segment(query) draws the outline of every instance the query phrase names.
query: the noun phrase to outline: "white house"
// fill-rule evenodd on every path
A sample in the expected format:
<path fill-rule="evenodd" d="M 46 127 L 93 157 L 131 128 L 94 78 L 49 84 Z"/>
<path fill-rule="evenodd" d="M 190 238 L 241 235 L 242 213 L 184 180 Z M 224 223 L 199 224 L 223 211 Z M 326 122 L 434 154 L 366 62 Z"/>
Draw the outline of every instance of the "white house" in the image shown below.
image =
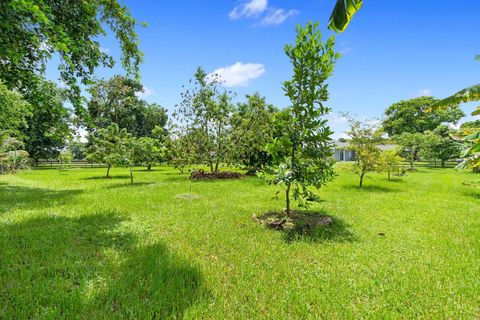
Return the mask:
<path fill-rule="evenodd" d="M 351 149 L 349 143 L 338 140 L 334 142 L 334 157 L 337 162 L 351 161 L 355 161 L 355 151 Z M 395 149 L 397 146 L 393 144 L 384 144 L 382 145 L 378 145 L 377 147 L 382 151 Z"/>

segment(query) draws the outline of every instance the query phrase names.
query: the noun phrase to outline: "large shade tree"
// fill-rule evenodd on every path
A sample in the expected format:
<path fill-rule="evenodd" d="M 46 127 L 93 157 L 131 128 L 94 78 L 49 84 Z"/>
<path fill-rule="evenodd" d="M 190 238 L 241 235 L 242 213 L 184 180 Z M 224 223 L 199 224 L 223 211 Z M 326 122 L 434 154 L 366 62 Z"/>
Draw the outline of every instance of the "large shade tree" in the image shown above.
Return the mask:
<path fill-rule="evenodd" d="M 34 162 L 38 162 L 38 160 L 43 159 L 56 158 L 64 146 L 71 135 L 70 120 L 70 113 L 65 104 L 67 97 L 64 89 L 58 87 L 54 82 L 50 81 L 40 80 L 32 90 L 27 90 L 24 95 L 26 100 L 32 105 L 32 113 L 27 119 L 28 126 L 23 132 L 25 136 L 25 148 L 29 153 Z"/>
<path fill-rule="evenodd" d="M 27 120 L 31 115 L 31 106 L 19 93 L 9 90 L 0 80 L 0 132 L 7 131 L 12 135 L 20 136 L 20 132 L 28 126 Z"/>
<path fill-rule="evenodd" d="M 94 131 L 100 128 L 106 128 L 115 122 L 121 129 L 125 129 L 134 136 L 139 137 L 150 137 L 155 127 L 165 127 L 167 120 L 167 114 L 165 109 L 154 103 L 150 104 L 139 98 L 139 92 L 143 91 L 144 87 L 137 81 L 124 76 L 117 75 L 107 80 L 101 80 L 89 88 L 89 92 L 91 97 L 88 103 L 88 118 L 87 125 L 90 131 Z"/>
<path fill-rule="evenodd" d="M 405 132 L 412 133 L 422 133 L 428 130 L 433 130 L 443 123 L 456 123 L 466 114 L 456 105 L 448 109 L 442 110 L 430 111 L 431 106 L 439 100 L 434 99 L 436 98 L 424 96 L 408 100 L 403 100 L 388 107 L 385 112 L 385 118 L 383 122 L 383 130 L 391 137 L 401 134 Z"/>

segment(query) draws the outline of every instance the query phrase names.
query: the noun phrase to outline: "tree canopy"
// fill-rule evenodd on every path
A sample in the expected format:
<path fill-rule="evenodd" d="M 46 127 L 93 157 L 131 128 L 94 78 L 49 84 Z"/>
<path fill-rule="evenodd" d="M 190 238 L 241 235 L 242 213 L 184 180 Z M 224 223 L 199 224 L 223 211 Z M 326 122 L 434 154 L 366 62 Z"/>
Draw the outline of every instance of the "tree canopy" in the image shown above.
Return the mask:
<path fill-rule="evenodd" d="M 93 79 L 95 69 L 101 66 L 110 67 L 114 65 L 114 60 L 101 46 L 98 40 L 100 36 L 106 35 L 105 26 L 111 30 L 120 43 L 122 65 L 129 75 L 138 77 L 139 64 L 142 60 L 142 54 L 139 48 L 139 43 L 135 29 L 137 23 L 126 7 L 116 0 L 92 0 L 88 1 L 68 0 L 5 0 L 0 2 L 0 76 L 10 88 L 24 89 L 33 86 L 43 72 L 48 61 L 56 54 L 59 58 L 59 70 L 61 79 L 70 90 L 70 97 L 75 106 L 80 107 L 81 93 L 78 80 L 85 85 L 90 84 Z"/>
<path fill-rule="evenodd" d="M 56 157 L 64 146 L 71 135 L 70 120 L 70 115 L 69 110 L 65 107 L 66 97 L 65 90 L 60 88 L 53 81 L 40 80 L 32 90 L 28 90 L 25 94 L 25 99 L 32 105 L 32 113 L 27 119 L 28 127 L 24 130 L 25 140 L 25 147 L 34 161 Z"/>
<path fill-rule="evenodd" d="M 138 97 L 138 93 L 143 91 L 143 87 L 138 81 L 122 76 L 117 75 L 107 80 L 101 80 L 89 88 L 91 97 L 88 103 L 88 115 L 87 126 L 91 132 L 100 128 L 106 128 L 114 123 L 118 125 L 120 129 L 125 129 L 134 136 L 139 137 L 146 137 L 151 136 L 154 129 L 158 126 L 164 128 L 166 124 L 168 117 L 165 109 L 154 103 L 150 104 Z"/>
<path fill-rule="evenodd" d="M 9 90 L 0 80 L 0 132 L 4 131 L 8 131 L 12 134 L 18 136 L 22 130 L 26 129 L 28 125 L 27 121 L 31 114 L 31 106 L 19 93 Z"/>
<path fill-rule="evenodd" d="M 457 105 L 447 109 L 441 110 L 431 111 L 430 108 L 437 100 L 432 97 L 421 97 L 408 100 L 403 100 L 388 107 L 385 112 L 386 117 L 383 122 L 383 130 L 391 137 L 405 132 L 412 133 L 422 133 L 428 130 L 433 130 L 441 124 L 445 122 L 448 123 L 455 123 L 462 118 L 465 114 Z"/>

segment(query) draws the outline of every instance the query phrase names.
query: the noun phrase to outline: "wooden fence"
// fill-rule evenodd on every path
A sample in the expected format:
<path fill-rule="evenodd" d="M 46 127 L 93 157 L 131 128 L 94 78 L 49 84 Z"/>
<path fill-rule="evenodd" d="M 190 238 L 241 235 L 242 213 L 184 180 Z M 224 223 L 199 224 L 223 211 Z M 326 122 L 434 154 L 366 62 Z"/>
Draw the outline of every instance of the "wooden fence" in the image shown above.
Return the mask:
<path fill-rule="evenodd" d="M 85 160 L 72 160 L 70 164 L 66 165 L 66 167 L 71 168 L 101 168 L 106 167 L 105 165 L 97 163 L 89 162 Z M 40 160 L 34 168 L 58 168 L 62 166 L 62 164 L 59 160 L 55 159 L 47 160 Z"/>

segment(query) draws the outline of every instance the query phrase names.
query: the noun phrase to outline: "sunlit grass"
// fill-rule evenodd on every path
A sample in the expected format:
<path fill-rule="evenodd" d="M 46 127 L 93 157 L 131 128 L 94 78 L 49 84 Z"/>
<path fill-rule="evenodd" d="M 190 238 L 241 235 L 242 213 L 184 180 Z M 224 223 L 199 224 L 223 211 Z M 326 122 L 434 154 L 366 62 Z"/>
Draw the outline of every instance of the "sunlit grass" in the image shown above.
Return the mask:
<path fill-rule="evenodd" d="M 73 169 L 60 173 L 56 170 L 38 170 L 0 177 L 0 319 L 35 318 L 213 318 L 272 318 L 476 318 L 480 313 L 480 176 L 447 169 L 419 167 L 419 171 L 391 181 L 376 173 L 366 178 L 363 190 L 357 189 L 358 177 L 342 167 L 335 181 L 319 192 L 324 201 L 309 210 L 336 217 L 336 229 L 328 230 L 320 237 L 298 237 L 293 240 L 280 232 L 266 229 L 252 221 L 252 215 L 281 209 L 284 205 L 282 199 L 272 199 L 276 190 L 254 177 L 223 181 L 190 182 L 187 177 L 168 167 L 158 167 L 153 172 L 135 171 L 137 185 L 129 186 L 128 170 L 115 168 L 112 172 L 113 179 L 103 179 L 104 169 Z"/>

